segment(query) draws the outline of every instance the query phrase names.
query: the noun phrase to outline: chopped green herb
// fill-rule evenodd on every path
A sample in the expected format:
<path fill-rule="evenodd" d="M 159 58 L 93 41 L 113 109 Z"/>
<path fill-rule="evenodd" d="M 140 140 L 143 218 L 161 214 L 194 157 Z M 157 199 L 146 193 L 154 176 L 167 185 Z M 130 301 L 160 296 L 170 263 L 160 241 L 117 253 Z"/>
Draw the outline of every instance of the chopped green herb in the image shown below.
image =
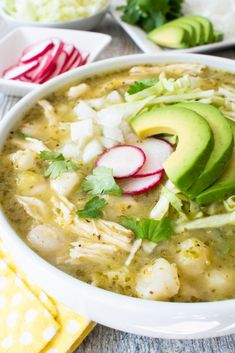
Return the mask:
<path fill-rule="evenodd" d="M 44 173 L 44 176 L 49 177 L 52 179 L 55 179 L 59 177 L 63 173 L 77 170 L 77 166 L 70 160 L 65 160 L 64 155 L 58 152 L 48 151 L 40 151 L 40 156 L 43 160 L 52 162 L 50 164 Z"/>
<path fill-rule="evenodd" d="M 90 218 L 94 219 L 101 218 L 103 215 L 102 209 L 104 208 L 106 204 L 107 204 L 105 200 L 97 196 L 95 196 L 85 204 L 85 206 L 83 209 L 76 212 L 77 216 L 81 218 Z"/>
<path fill-rule="evenodd" d="M 133 217 L 130 218 L 126 217 L 121 217 L 121 225 L 122 225 L 126 228 L 131 230 L 135 235 L 137 239 L 144 239 L 157 243 L 163 240 L 165 240 L 170 239 L 173 232 L 173 228 L 171 222 L 168 218 L 164 218 L 161 220 L 148 219 L 142 218 L 139 220 Z"/>
<path fill-rule="evenodd" d="M 62 153 L 51 151 L 41 151 L 40 153 L 40 157 L 44 160 L 56 161 L 60 161 L 65 160 L 65 159 Z"/>
<path fill-rule="evenodd" d="M 220 246 L 219 251 L 220 255 L 223 256 L 224 256 L 228 255 L 231 250 L 232 246 L 231 241 L 227 240 L 229 239 L 224 239 Z"/>
<path fill-rule="evenodd" d="M 136 25 L 148 32 L 155 28 L 160 26 L 169 21 L 180 16 L 181 14 L 181 7 L 183 0 L 127 0 L 127 4 L 121 8 L 123 11 L 122 20 L 133 25 Z"/>
<path fill-rule="evenodd" d="M 154 86 L 159 80 L 158 78 L 152 78 L 148 79 L 144 79 L 139 81 L 135 81 L 134 84 L 133 84 L 129 87 L 128 91 L 127 91 L 129 95 L 131 95 L 141 91 L 147 88 Z"/>
<path fill-rule="evenodd" d="M 27 139 L 25 138 L 30 137 L 21 131 L 19 130 L 17 130 L 16 133 L 18 136 L 19 137 L 23 139 Z"/>
<path fill-rule="evenodd" d="M 106 194 L 121 195 L 122 193 L 121 189 L 116 183 L 113 176 L 112 169 L 104 167 L 98 167 L 93 170 L 92 175 L 87 176 L 83 182 L 82 185 L 83 190 L 88 193 L 95 196 L 95 195 Z"/>

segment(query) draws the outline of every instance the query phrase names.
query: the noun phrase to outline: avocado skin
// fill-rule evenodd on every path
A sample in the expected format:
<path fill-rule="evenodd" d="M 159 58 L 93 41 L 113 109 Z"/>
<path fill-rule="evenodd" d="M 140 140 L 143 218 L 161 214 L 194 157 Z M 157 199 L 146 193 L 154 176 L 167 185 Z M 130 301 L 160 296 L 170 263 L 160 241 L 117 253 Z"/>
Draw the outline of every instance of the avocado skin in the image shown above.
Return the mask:
<path fill-rule="evenodd" d="M 210 126 L 214 135 L 214 146 L 212 152 L 208 161 L 205 168 L 196 181 L 190 188 L 187 193 L 190 198 L 194 198 L 200 193 L 216 181 L 223 173 L 232 156 L 234 146 L 233 133 L 230 125 L 228 121 L 218 109 L 211 105 L 195 102 L 188 103 L 179 103 L 178 105 L 194 111 L 202 116 L 206 119 Z"/>
<path fill-rule="evenodd" d="M 214 184 L 205 190 L 200 194 L 196 197 L 196 201 L 200 204 L 207 204 L 216 201 L 223 200 L 232 195 L 235 194 L 235 146 L 233 149 L 232 157 L 223 174 L 221 178 L 217 180 Z M 233 136 L 235 141 L 235 123 L 231 121 L 229 121 L 233 131 Z"/>
<path fill-rule="evenodd" d="M 135 133 L 141 138 L 164 133 L 178 135 L 178 143 L 176 149 L 167 160 L 164 164 L 165 171 L 168 177 L 182 192 L 186 192 L 196 180 L 203 170 L 210 156 L 213 146 L 213 135 L 209 125 L 203 117 L 189 109 L 183 108 L 175 105 L 158 108 L 154 108 L 150 111 L 139 114 L 131 120 L 130 124 Z"/>

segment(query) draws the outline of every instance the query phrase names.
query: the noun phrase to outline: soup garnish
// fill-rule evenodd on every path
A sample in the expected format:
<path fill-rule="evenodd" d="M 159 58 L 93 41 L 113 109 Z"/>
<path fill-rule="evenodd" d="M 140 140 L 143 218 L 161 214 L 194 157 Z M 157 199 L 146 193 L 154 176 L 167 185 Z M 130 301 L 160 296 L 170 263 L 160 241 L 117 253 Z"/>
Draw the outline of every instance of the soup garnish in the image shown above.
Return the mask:
<path fill-rule="evenodd" d="M 234 121 L 235 78 L 233 74 L 214 70 L 196 63 L 177 63 L 151 66 L 138 66 L 118 72 L 89 78 L 70 87 L 66 87 L 39 101 L 8 136 L 0 157 L 0 199 L 5 213 L 13 226 L 25 242 L 40 255 L 62 270 L 83 281 L 108 290 L 127 295 L 146 299 L 194 302 L 219 300 L 235 298 L 235 197 L 235 153 L 234 144 L 235 128 Z"/>

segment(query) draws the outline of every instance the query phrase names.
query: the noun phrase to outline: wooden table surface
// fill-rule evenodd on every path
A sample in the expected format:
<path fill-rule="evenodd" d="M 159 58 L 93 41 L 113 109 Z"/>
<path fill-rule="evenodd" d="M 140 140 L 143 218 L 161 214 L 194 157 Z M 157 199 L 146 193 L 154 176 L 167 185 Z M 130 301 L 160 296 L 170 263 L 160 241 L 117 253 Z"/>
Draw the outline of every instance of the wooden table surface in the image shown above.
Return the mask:
<path fill-rule="evenodd" d="M 219 338 L 195 340 L 177 340 L 153 339 L 121 332 L 99 325 L 97 325 L 75 353 L 235 353 L 235 335 L 232 335 Z M 95 30 L 99 32 L 107 33 L 113 37 L 112 42 L 106 50 L 99 56 L 98 60 L 123 55 L 142 53 L 133 42 L 117 24 L 108 16 Z M 19 100 L 15 97 L 3 96 L 0 91 L 0 118 Z M 225 50 L 210 54 L 225 57 L 235 59 L 235 49 Z M 5 29 L 0 23 L 0 37 Z"/>

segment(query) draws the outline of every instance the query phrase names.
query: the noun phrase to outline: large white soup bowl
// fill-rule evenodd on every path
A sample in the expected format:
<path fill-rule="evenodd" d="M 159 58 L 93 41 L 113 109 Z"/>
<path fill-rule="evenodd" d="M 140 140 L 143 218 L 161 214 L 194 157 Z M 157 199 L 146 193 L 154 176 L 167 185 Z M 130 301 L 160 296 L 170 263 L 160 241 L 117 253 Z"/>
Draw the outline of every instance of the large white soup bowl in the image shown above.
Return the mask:
<path fill-rule="evenodd" d="M 71 308 L 85 315 L 92 320 L 113 328 L 141 335 L 165 338 L 202 338 L 235 333 L 235 300 L 229 300 L 201 303 L 180 303 L 149 301 L 117 294 L 92 286 L 72 277 L 51 265 L 39 256 L 24 243 L 7 220 L 3 210 L 0 210 L 0 218 L 1 236 L 20 267 L 25 271 L 27 275 L 43 288 L 46 292 Z M 1 149 L 10 131 L 15 125 L 36 102 L 43 97 L 64 86 L 90 76 L 127 68 L 133 65 L 184 62 L 191 62 L 205 64 L 210 67 L 235 73 L 235 63 L 231 60 L 209 56 L 193 54 L 161 54 L 159 55 L 139 55 L 127 56 L 106 60 L 83 67 L 64 74 L 39 87 L 19 101 L 4 118 L 0 125 L 1 138 L 0 143 Z"/>

